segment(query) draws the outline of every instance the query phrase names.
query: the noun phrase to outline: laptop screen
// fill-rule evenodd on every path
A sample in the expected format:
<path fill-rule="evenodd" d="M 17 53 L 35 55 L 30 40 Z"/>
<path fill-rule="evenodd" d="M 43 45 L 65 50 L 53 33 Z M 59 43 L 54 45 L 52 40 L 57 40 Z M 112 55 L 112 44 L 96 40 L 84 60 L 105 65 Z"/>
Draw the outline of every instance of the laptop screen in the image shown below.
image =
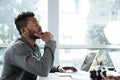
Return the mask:
<path fill-rule="evenodd" d="M 85 71 L 89 71 L 93 62 L 95 59 L 98 52 L 98 51 L 94 52 L 90 52 L 85 58 L 81 67 L 81 70 Z"/>

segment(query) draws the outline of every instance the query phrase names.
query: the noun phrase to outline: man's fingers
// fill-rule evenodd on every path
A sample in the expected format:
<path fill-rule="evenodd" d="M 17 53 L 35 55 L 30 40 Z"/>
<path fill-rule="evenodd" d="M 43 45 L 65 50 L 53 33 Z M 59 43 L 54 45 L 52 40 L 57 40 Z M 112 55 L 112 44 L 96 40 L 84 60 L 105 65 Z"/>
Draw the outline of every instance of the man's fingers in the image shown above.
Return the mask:
<path fill-rule="evenodd" d="M 74 67 L 72 67 L 73 72 L 76 72 L 78 70 Z"/>
<path fill-rule="evenodd" d="M 42 37 L 44 33 L 38 34 L 39 33 L 35 33 L 34 35 L 40 38 L 42 38 Z"/>

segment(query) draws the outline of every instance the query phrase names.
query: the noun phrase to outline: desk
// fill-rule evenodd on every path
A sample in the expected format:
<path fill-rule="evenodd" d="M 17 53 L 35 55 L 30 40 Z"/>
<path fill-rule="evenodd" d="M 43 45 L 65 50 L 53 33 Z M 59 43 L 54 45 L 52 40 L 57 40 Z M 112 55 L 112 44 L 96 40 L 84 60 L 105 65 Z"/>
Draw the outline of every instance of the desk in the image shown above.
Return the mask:
<path fill-rule="evenodd" d="M 37 80 L 90 80 L 89 73 L 88 72 L 78 71 L 79 72 L 69 73 L 57 73 L 59 72 L 55 73 L 49 73 L 48 77 L 39 77 L 39 79 Z"/>
<path fill-rule="evenodd" d="M 38 77 L 40 78 L 36 80 L 91 80 L 90 77 L 89 72 L 79 71 L 78 72 L 72 73 L 58 73 L 60 72 L 54 73 L 49 73 L 48 77 Z M 116 80 L 120 80 L 120 74 L 118 74 L 115 72 L 110 72 L 106 75 L 108 75 L 107 80 Z M 109 78 L 110 79 L 108 79 L 108 78 Z"/>
<path fill-rule="evenodd" d="M 57 75 L 54 73 L 49 73 L 48 77 L 39 77 L 39 79 L 37 80 L 74 80 L 70 77 L 64 77 L 66 76 L 62 77 L 61 77 Z"/>

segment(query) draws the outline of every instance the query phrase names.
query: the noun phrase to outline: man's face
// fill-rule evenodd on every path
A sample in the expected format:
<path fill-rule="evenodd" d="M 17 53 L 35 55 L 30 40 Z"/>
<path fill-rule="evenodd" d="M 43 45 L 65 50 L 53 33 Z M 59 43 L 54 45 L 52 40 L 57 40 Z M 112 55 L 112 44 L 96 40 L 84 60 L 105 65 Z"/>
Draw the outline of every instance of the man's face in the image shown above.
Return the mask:
<path fill-rule="evenodd" d="M 38 39 L 40 37 L 34 35 L 36 34 L 41 35 L 42 31 L 41 27 L 36 19 L 37 18 L 31 17 L 29 17 L 27 21 L 27 27 L 26 28 L 28 32 L 28 36 L 33 39 Z"/>

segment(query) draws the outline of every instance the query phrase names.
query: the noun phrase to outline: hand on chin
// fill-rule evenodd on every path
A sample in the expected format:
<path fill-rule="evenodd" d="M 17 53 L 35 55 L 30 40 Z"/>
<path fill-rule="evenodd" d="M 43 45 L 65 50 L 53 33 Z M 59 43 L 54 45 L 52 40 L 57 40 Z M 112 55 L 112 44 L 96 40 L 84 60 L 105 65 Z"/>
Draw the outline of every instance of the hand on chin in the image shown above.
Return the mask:
<path fill-rule="evenodd" d="M 35 33 L 34 35 L 39 38 L 42 38 L 43 33 Z"/>

